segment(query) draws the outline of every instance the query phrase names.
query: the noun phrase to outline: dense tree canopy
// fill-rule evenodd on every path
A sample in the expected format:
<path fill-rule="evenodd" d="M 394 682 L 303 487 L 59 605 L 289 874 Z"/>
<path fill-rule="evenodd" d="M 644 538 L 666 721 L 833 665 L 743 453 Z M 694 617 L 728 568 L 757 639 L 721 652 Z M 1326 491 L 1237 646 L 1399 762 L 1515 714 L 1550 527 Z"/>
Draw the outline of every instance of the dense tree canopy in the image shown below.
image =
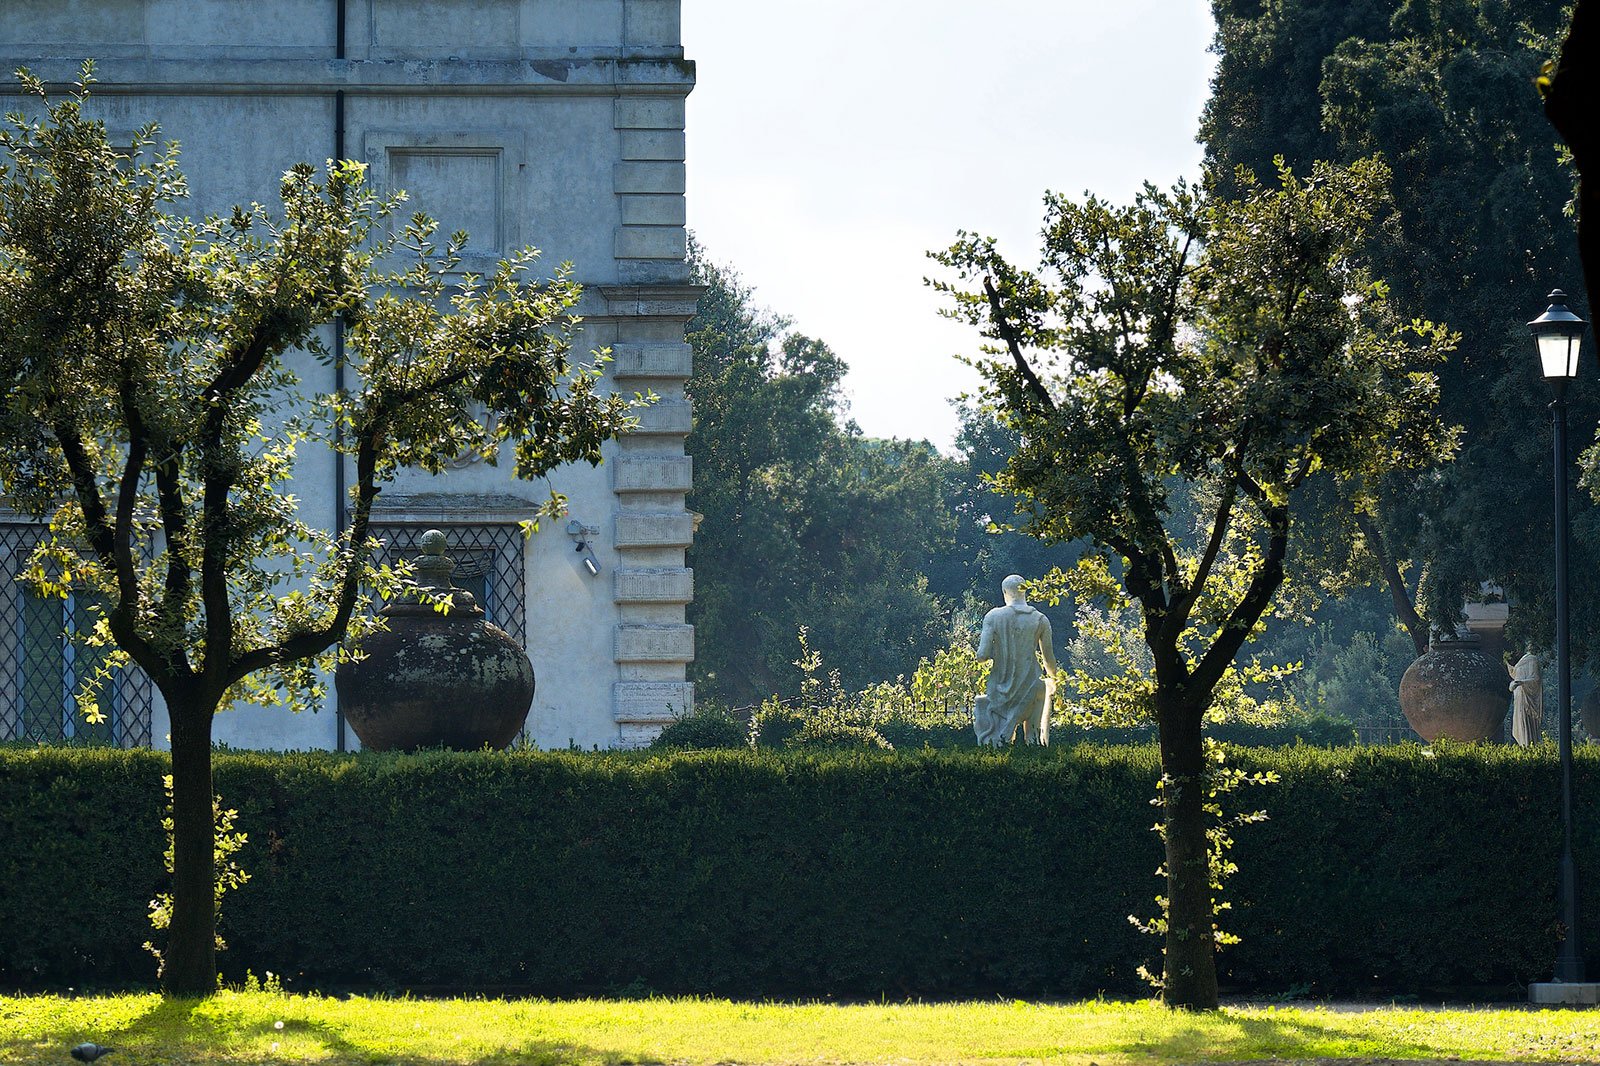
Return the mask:
<path fill-rule="evenodd" d="M 909 672 L 947 640 L 948 607 L 930 592 L 924 574 L 934 554 L 947 549 L 953 527 L 943 498 L 946 463 L 925 443 L 869 439 L 840 417 L 840 387 L 847 366 L 825 343 L 788 331 L 788 323 L 760 310 L 735 273 L 708 260 L 697 248 L 691 258 L 696 280 L 708 287 L 688 331 L 696 366 L 687 388 L 697 415 L 687 448 L 697 464 L 690 506 L 703 515 L 689 559 L 696 572 L 696 598 L 689 615 L 696 628 L 696 678 L 701 694 L 740 705 L 799 691 L 800 626 L 809 628 L 809 644 L 851 689 Z"/>
<path fill-rule="evenodd" d="M 1317 158 L 1349 161 L 1379 152 L 1394 168 L 1395 219 L 1371 234 L 1368 251 L 1399 312 L 1446 323 L 1460 335 L 1457 355 L 1440 371 L 1441 415 L 1464 429 L 1459 457 L 1444 470 L 1374 486 L 1373 526 L 1350 541 L 1367 548 L 1370 575 L 1403 587 L 1396 610 L 1422 592 L 1423 608 L 1437 623 L 1447 621 L 1483 580 L 1500 584 L 1517 606 L 1513 623 L 1526 635 L 1547 639 L 1550 587 L 1547 395 L 1523 324 L 1543 310 L 1545 293 L 1558 286 L 1575 293 L 1581 273 L 1567 205 L 1573 185 L 1532 87 L 1563 18 L 1563 0 L 1297 0 L 1265 5 L 1252 0 L 1214 0 L 1219 68 L 1201 130 L 1211 161 L 1226 169 L 1240 164 L 1263 173 L 1277 154 L 1301 169 Z M 1592 504 L 1575 508 L 1574 603 L 1595 614 L 1573 632 L 1600 633 L 1600 542 Z M 1590 380 L 1571 391 L 1573 424 L 1591 427 L 1600 415 L 1600 383 Z"/>
<path fill-rule="evenodd" d="M 1365 235 L 1388 211 L 1386 168 L 1368 160 L 1346 168 L 1318 164 L 1305 179 L 1281 169 L 1274 189 L 1237 174 L 1232 199 L 1181 185 L 1168 194 L 1148 186 L 1131 207 L 1048 196 L 1041 269 L 1021 270 L 1001 256 L 993 241 L 965 234 L 937 258 L 955 277 L 934 284 L 953 298 L 952 316 L 978 327 L 989 342 L 981 362 L 989 399 L 1016 434 L 1017 447 L 996 483 L 1028 504 L 1027 532 L 1051 542 L 1088 538 L 1093 545 L 1068 580 L 1083 595 L 1138 609 L 1151 664 L 1144 696 L 1157 721 L 1164 777 L 1161 792 L 1166 863 L 1164 997 L 1175 1006 L 1215 1007 L 1217 999 L 1207 811 L 1215 778 L 1202 744 L 1202 720 L 1283 585 L 1292 530 L 1307 486 L 1320 481 L 1359 485 L 1436 462 L 1450 439 L 1432 412 L 1436 391 L 1430 368 L 1449 346 L 1440 327 L 1398 322 L 1368 270 Z"/>
<path fill-rule="evenodd" d="M 1576 201 L 1578 239 L 1590 308 L 1600 305 L 1600 172 L 1600 121 L 1593 101 L 1600 96 L 1600 6 L 1593 0 L 1574 0 L 1572 14 L 1558 52 L 1542 69 L 1538 83 L 1547 116 L 1565 143 L 1579 177 Z"/>
<path fill-rule="evenodd" d="M 930 588 L 955 609 L 958 629 L 975 629 L 985 612 L 998 603 L 1002 579 L 1014 573 L 1036 580 L 1055 567 L 1071 566 L 1081 550 L 1082 544 L 1051 544 L 1015 531 L 1012 526 L 1027 509 L 1026 501 L 996 490 L 995 481 L 1018 446 L 1016 433 L 974 401 L 958 402 L 959 429 L 954 444 L 954 453 L 946 463 L 945 500 L 955 524 L 950 547 L 931 558 L 927 572 Z M 1055 604 L 1041 601 L 1032 604 L 1047 615 L 1060 642 L 1070 639 L 1073 629 L 1073 602 L 1070 596 Z"/>

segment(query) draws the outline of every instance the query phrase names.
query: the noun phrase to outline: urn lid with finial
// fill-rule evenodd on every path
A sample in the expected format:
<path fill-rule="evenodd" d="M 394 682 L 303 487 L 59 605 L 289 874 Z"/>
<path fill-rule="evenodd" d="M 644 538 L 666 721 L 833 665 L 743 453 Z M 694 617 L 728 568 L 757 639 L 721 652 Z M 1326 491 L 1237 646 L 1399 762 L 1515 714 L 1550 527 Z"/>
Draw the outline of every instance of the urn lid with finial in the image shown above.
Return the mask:
<path fill-rule="evenodd" d="M 444 533 L 437 529 L 428 529 L 418 542 L 422 553 L 415 561 L 414 589 L 400 596 L 383 608 L 380 614 L 386 617 L 435 612 L 438 604 L 448 598 L 450 607 L 447 617 L 459 614 L 464 618 L 481 619 L 485 614 L 471 593 L 453 586 L 451 577 L 456 567 L 456 561 L 446 554 L 447 541 Z"/>

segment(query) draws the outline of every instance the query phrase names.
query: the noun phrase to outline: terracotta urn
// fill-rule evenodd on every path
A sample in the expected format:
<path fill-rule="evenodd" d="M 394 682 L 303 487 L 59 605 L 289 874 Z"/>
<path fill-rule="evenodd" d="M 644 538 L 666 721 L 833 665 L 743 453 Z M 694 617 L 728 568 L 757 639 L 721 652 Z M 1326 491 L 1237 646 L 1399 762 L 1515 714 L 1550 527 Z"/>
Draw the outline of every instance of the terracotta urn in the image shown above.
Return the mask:
<path fill-rule="evenodd" d="M 1447 738 L 1465 742 L 1501 739 L 1510 699 L 1509 676 L 1505 666 L 1482 652 L 1475 638 L 1460 640 L 1440 640 L 1430 644 L 1428 652 L 1413 662 L 1402 677 L 1399 696 L 1402 710 L 1412 729 L 1426 742 Z"/>
<path fill-rule="evenodd" d="M 401 596 L 380 611 L 388 628 L 365 636 L 355 649 L 363 657 L 339 664 L 334 678 L 346 719 L 367 750 L 382 751 L 441 747 L 459 750 L 507 747 L 523 727 L 534 699 L 534 674 L 525 650 L 505 632 L 487 621 L 471 594 L 453 587 L 449 578 L 456 564 L 445 555 L 445 537 L 439 530 L 430 530 L 422 537 L 417 582 L 422 595 Z M 434 604 L 448 598 L 450 611 L 442 613 Z"/>
<path fill-rule="evenodd" d="M 1590 691 L 1580 705 L 1579 718 L 1584 732 L 1591 741 L 1600 739 L 1600 686 Z"/>

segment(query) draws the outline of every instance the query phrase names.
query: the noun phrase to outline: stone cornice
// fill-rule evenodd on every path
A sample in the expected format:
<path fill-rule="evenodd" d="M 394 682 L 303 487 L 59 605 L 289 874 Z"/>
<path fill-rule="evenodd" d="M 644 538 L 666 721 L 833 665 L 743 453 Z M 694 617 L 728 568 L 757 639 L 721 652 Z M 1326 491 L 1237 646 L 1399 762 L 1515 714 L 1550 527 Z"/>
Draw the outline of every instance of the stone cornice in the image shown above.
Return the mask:
<path fill-rule="evenodd" d="M 605 302 L 605 313 L 611 316 L 656 316 L 689 319 L 696 313 L 698 301 L 708 287 L 702 285 L 671 283 L 673 284 L 599 285 L 594 287 Z"/>
<path fill-rule="evenodd" d="M 233 95 L 326 95 L 340 90 L 352 95 L 407 95 L 425 91 L 431 95 L 510 96 L 550 94 L 589 95 L 687 95 L 696 84 L 693 61 L 661 58 L 619 58 L 384 60 L 199 57 L 183 58 L 109 57 L 96 61 L 94 94 L 103 96 L 134 95 L 228 96 Z M 25 66 L 58 90 L 75 82 L 81 57 L 0 56 L 0 70 Z"/>
<path fill-rule="evenodd" d="M 542 505 L 537 502 L 509 494 L 465 493 L 427 493 L 407 494 L 382 492 L 373 502 L 370 519 L 374 525 L 403 525 L 437 523 L 444 525 L 467 524 L 512 524 L 535 518 Z"/>

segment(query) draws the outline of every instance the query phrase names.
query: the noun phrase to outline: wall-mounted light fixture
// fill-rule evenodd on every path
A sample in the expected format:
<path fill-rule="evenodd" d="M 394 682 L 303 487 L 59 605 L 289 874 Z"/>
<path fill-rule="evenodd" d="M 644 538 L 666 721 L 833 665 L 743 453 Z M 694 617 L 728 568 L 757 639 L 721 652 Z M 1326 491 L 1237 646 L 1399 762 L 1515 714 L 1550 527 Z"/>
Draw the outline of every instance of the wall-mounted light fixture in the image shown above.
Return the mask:
<path fill-rule="evenodd" d="M 590 540 L 600 532 L 598 526 L 589 526 L 576 519 L 572 519 L 567 523 L 566 531 L 575 541 L 575 551 L 583 555 L 582 565 L 591 576 L 599 576 L 601 567 L 593 551 Z"/>

